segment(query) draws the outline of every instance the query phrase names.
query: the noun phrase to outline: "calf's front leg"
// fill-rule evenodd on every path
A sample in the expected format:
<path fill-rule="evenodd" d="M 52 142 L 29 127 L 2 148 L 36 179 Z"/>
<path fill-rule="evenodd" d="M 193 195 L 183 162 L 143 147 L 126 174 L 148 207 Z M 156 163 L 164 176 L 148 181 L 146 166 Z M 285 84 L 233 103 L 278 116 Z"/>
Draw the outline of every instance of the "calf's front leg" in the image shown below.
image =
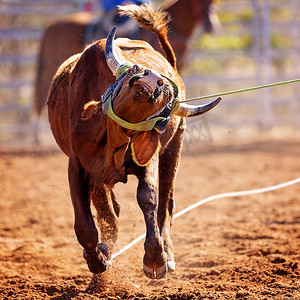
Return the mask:
<path fill-rule="evenodd" d="M 87 262 L 89 269 L 92 273 L 103 273 L 107 268 L 107 250 L 105 246 L 106 245 L 98 244 L 98 233 L 91 213 L 89 195 L 89 186 L 84 177 L 85 177 L 79 161 L 75 156 L 71 154 L 69 161 L 68 175 L 69 179 L 70 190 L 75 217 L 75 222 L 74 227 L 77 238 L 79 242 L 84 248 L 84 257 Z"/>
<path fill-rule="evenodd" d="M 167 259 L 164 250 L 163 241 L 161 238 L 157 220 L 158 198 L 158 158 L 157 153 L 149 165 L 140 169 L 139 180 L 137 191 L 137 197 L 138 203 L 144 215 L 146 226 L 146 239 L 144 244 L 145 252 L 143 260 L 143 269 L 146 276 L 152 279 L 159 279 L 164 277 L 167 272 Z"/>

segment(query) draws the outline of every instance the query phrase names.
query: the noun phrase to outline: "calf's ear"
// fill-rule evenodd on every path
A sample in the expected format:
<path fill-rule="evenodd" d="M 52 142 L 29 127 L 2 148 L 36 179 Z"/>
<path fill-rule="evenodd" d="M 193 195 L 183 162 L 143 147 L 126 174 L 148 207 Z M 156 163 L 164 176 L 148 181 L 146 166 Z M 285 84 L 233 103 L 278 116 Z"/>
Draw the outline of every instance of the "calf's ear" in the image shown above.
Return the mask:
<path fill-rule="evenodd" d="M 86 121 L 92 118 L 92 116 L 100 111 L 102 107 L 101 106 L 101 101 L 96 102 L 96 101 L 93 100 L 84 105 L 84 108 L 81 115 L 81 119 L 82 121 Z"/>
<path fill-rule="evenodd" d="M 133 159 L 136 164 L 140 166 L 146 166 L 150 161 L 156 152 L 159 147 L 159 142 L 160 134 L 155 130 L 150 130 L 152 131 L 139 132 L 133 135 L 131 139 L 131 147 Z"/>

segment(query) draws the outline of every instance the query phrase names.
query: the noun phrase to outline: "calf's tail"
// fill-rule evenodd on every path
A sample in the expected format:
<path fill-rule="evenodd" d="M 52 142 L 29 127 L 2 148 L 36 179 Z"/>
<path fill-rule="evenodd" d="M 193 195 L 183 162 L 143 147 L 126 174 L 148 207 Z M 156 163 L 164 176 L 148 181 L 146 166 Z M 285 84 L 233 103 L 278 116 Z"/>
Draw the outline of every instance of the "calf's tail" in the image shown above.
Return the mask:
<path fill-rule="evenodd" d="M 139 24 L 144 28 L 154 33 L 158 37 L 160 44 L 162 48 L 165 53 L 167 59 L 172 66 L 176 69 L 176 57 L 172 47 L 169 42 L 167 35 L 168 31 L 168 27 L 167 25 L 170 20 L 169 14 L 160 9 L 154 8 L 154 6 L 150 4 L 143 4 L 139 6 L 131 4 L 126 5 L 122 6 L 118 6 L 119 12 L 122 15 L 126 15 L 131 17 L 138 21 Z"/>

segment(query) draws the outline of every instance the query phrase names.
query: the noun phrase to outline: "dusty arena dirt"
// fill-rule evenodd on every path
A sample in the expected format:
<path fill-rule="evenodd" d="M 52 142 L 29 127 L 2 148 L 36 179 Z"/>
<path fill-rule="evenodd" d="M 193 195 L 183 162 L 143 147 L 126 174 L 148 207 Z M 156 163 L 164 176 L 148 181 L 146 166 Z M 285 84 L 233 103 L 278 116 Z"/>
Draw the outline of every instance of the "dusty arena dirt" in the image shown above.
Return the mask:
<path fill-rule="evenodd" d="M 82 255 L 82 250 L 77 242 L 73 229 L 73 211 L 69 194 L 67 178 L 67 157 L 57 150 L 52 151 L 39 149 L 8 151 L 1 149 L 0 154 L 0 177 L 1 187 L 0 212 L 0 299 L 202 299 L 300 299 L 300 184 L 295 185 L 268 193 L 215 200 L 200 207 L 175 220 L 172 230 L 172 236 L 175 249 L 176 271 L 159 280 L 151 280 L 144 276 L 142 269 L 143 241 L 115 259 L 109 272 L 92 279 Z M 300 177 L 300 139 L 263 139 L 196 145 L 183 153 L 177 181 L 176 195 L 177 211 L 209 196 L 225 192 L 262 188 Z M 116 250 L 121 248 L 144 232 L 145 226 L 135 198 L 137 181 L 132 176 L 127 185 L 119 184 L 115 190 L 121 205 L 120 235 Z"/>

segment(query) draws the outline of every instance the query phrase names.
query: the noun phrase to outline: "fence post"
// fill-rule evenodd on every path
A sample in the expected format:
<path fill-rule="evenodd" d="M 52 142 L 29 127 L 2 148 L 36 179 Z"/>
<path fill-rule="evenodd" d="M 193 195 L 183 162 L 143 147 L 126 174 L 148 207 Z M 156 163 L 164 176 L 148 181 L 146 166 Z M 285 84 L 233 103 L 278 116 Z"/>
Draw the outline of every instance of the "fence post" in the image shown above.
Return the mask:
<path fill-rule="evenodd" d="M 292 76 L 295 78 L 299 77 L 299 74 L 297 66 L 299 61 L 299 54 L 298 56 L 299 48 L 299 33 L 297 15 L 298 9 L 298 0 L 291 0 L 290 4 L 291 14 L 291 38 L 292 42 L 291 49 L 291 61 L 293 65 L 292 70 Z M 291 104 L 293 112 L 294 123 L 297 128 L 300 124 L 300 107 L 299 100 L 300 102 L 299 91 L 299 86 L 294 84 L 293 89 L 293 99 L 291 100 Z"/>
<path fill-rule="evenodd" d="M 262 32 L 261 40 L 262 68 L 262 83 L 265 84 L 272 82 L 271 69 L 272 69 L 271 46 L 271 34 L 270 25 L 271 21 L 270 16 L 270 7 L 269 0 L 264 0 L 262 4 L 261 16 L 262 18 L 262 27 L 261 34 Z M 268 129 L 273 125 L 273 114 L 272 93 L 272 89 L 266 89 L 262 91 L 262 107 L 263 119 L 262 128 L 263 130 Z"/>
<path fill-rule="evenodd" d="M 256 85 L 260 85 L 262 81 L 260 69 L 261 69 L 261 47 L 260 43 L 261 37 L 261 33 L 260 27 L 261 29 L 260 7 L 258 1 L 256 0 L 252 0 L 252 5 L 254 13 L 252 24 L 253 32 L 253 55 L 255 63 L 255 83 Z M 256 112 L 256 121 L 259 127 L 262 127 L 263 121 L 261 92 L 257 90 L 255 93 L 256 101 L 255 100 L 257 114 Z"/>

